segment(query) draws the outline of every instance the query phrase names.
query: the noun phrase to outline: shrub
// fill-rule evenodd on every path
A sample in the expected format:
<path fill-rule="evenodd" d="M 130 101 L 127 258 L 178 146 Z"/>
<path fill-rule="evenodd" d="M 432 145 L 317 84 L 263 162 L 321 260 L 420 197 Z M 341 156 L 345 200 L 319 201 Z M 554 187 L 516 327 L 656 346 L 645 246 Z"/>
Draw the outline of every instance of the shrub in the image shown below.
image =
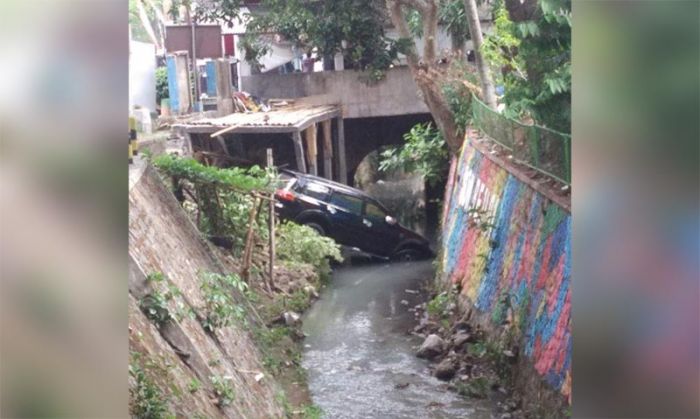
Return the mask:
<path fill-rule="evenodd" d="M 167 399 L 156 385 L 147 375 L 145 371 L 137 362 L 140 358 L 140 354 L 132 352 L 132 361 L 129 365 L 129 374 L 136 384 L 130 388 L 130 397 L 129 410 L 132 416 L 136 418 L 153 419 L 167 418 L 174 417 L 168 410 Z"/>
<path fill-rule="evenodd" d="M 340 247 L 333 239 L 322 236 L 310 227 L 304 226 L 291 222 L 285 222 L 278 227 L 277 232 L 278 241 L 276 249 L 279 258 L 293 263 L 304 263 L 312 265 L 319 273 L 322 277 L 330 272 L 329 258 L 341 263 L 343 259 L 340 252 Z"/>
<path fill-rule="evenodd" d="M 178 321 L 191 312 L 188 306 L 180 299 L 175 299 L 182 295 L 179 289 L 168 281 L 161 272 L 157 272 L 147 276 L 146 281 L 152 290 L 148 294 L 141 298 L 139 303 L 140 307 L 148 319 L 152 321 L 157 327 L 161 327 L 171 320 Z M 172 312 L 169 307 L 171 301 L 175 301 L 176 308 Z M 165 287 L 165 291 L 161 290 Z"/>
<path fill-rule="evenodd" d="M 230 405 L 235 399 L 235 394 L 230 379 L 225 377 L 217 376 L 211 376 L 210 378 L 212 382 L 214 388 L 214 392 L 217 398 L 217 405 L 220 407 L 224 407 Z"/>

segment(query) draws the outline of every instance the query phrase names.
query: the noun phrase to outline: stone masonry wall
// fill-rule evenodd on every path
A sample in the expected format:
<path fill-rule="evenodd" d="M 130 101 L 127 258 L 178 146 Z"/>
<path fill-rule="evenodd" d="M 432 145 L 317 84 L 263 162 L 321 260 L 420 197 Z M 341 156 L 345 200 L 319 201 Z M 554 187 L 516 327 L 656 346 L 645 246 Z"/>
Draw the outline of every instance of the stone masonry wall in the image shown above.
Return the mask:
<path fill-rule="evenodd" d="M 178 321 L 172 321 L 158 329 L 141 313 L 137 303 L 147 292 L 146 275 L 159 272 L 183 294 L 169 302 L 174 313 L 179 302 L 197 311 L 203 307 L 203 297 L 199 287 L 201 274 L 206 272 L 225 273 L 221 264 L 211 252 L 209 246 L 186 215 L 175 198 L 149 166 L 130 169 L 129 212 L 129 240 L 130 348 L 132 352 L 139 352 L 141 357 L 167 364 L 166 376 L 153 378 L 164 382 L 160 388 L 169 394 L 170 408 L 179 417 L 210 417 L 265 418 L 284 417 L 284 411 L 278 399 L 279 387 L 269 375 L 256 379 L 256 375 L 265 371 L 261 362 L 261 356 L 248 331 L 240 324 L 217 329 L 215 333 L 207 333 L 196 319 L 186 316 Z M 226 380 L 233 387 L 234 399 L 230 405 L 218 409 L 214 404 L 215 397 L 213 377 Z M 201 389 L 191 393 L 186 387 L 194 378 L 203 384 Z M 242 297 L 241 304 L 249 304 Z"/>
<path fill-rule="evenodd" d="M 467 139 L 460 156 L 453 160 L 444 203 L 442 246 L 442 262 L 445 279 L 460 285 L 463 301 L 490 331 L 496 332 L 505 324 L 512 323 L 519 332 L 517 338 L 520 350 L 516 382 L 528 381 L 527 387 L 531 385 L 533 376 L 540 378 L 541 388 L 552 390 L 556 399 L 571 401 L 571 214 L 562 207 L 535 190 L 489 155 L 481 152 Z M 525 390 L 540 393 L 540 389 Z"/>

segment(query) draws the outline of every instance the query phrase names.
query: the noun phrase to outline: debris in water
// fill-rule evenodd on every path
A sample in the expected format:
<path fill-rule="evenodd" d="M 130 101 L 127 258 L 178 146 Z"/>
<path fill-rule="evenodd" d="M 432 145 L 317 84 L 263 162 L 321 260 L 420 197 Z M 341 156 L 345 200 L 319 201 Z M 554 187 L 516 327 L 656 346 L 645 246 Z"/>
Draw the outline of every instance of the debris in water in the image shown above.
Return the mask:
<path fill-rule="evenodd" d="M 404 389 L 406 388 L 411 384 L 407 382 L 405 383 L 397 383 L 394 387 L 397 389 Z"/>
<path fill-rule="evenodd" d="M 405 289 L 405 292 L 411 294 L 417 294 L 420 293 L 416 290 L 409 289 Z"/>

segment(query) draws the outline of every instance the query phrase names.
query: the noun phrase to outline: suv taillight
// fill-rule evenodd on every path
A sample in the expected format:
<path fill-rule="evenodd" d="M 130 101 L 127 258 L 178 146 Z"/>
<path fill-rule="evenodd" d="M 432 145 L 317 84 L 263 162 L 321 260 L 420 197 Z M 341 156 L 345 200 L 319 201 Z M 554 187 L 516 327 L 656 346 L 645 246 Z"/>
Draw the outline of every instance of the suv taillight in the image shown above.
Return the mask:
<path fill-rule="evenodd" d="M 292 202 L 296 199 L 295 194 L 291 191 L 283 189 L 279 189 L 281 190 L 277 190 L 276 194 L 277 198 L 283 201 Z"/>

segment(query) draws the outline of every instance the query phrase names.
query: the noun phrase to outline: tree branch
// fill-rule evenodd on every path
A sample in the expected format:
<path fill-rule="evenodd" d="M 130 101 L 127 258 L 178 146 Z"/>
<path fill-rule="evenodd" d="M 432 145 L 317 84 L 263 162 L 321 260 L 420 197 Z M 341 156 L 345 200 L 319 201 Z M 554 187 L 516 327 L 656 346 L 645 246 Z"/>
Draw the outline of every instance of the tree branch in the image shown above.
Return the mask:
<path fill-rule="evenodd" d="M 403 38 L 410 39 L 411 41 L 409 49 L 406 53 L 407 61 L 410 68 L 412 69 L 418 65 L 418 58 L 415 49 L 415 43 L 408 27 L 402 5 L 406 5 L 406 0 L 386 0 L 386 4 L 392 23 L 398 31 L 400 37 Z"/>

